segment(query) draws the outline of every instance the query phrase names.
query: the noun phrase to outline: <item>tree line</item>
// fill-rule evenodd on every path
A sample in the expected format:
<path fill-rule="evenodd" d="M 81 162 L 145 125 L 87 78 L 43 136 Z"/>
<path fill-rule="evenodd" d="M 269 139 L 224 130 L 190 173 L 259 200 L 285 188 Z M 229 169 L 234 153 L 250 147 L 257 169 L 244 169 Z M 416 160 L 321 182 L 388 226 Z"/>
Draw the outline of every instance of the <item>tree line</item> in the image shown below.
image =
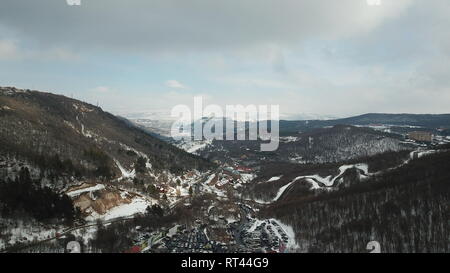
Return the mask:
<path fill-rule="evenodd" d="M 53 220 L 62 221 L 70 225 L 79 215 L 79 211 L 74 208 L 72 201 L 67 195 L 58 193 L 48 187 L 41 187 L 40 181 L 31 179 L 28 168 L 22 168 L 14 180 L 8 179 L 4 180 L 0 180 L 0 213 L 2 217 L 14 217 L 18 216 L 31 217 L 42 222 Z"/>

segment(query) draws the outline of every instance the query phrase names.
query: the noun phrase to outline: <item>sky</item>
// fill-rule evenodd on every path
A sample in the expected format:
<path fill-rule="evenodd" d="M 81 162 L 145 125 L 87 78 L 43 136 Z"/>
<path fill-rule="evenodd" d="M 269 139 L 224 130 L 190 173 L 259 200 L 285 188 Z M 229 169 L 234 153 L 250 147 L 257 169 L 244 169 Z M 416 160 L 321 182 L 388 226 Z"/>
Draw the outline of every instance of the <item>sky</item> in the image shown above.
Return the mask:
<path fill-rule="evenodd" d="M 179 104 L 192 106 L 194 96 L 202 96 L 205 104 L 280 105 L 281 118 L 294 119 L 309 115 L 323 117 L 341 117 L 371 112 L 396 113 L 450 113 L 450 0 L 378 0 L 353 0 L 81 0 L 81 6 L 70 6 L 63 0 L 0 0 L 0 85 L 41 90 L 64 95 L 99 105 L 105 110 L 124 115 L 132 113 L 166 111 Z"/>

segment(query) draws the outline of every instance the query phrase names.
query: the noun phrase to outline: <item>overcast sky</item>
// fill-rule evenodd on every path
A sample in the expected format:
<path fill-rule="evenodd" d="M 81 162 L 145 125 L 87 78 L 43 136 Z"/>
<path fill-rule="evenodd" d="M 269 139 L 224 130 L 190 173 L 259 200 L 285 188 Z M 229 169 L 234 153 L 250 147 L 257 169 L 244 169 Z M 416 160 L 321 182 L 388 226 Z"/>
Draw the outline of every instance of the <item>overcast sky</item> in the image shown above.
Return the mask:
<path fill-rule="evenodd" d="M 450 0 L 381 0 L 381 5 L 368 5 L 367 0 L 110 0 L 81 0 L 81 6 L 68 6 L 65 0 L 0 0 L 0 85 L 43 90 L 67 95 L 93 103 L 99 102 L 104 109 L 117 113 L 169 110 L 178 103 L 192 104 L 194 95 L 203 95 L 207 104 L 279 104 L 281 112 L 286 115 L 304 113 L 337 116 L 345 116 L 370 112 L 450 113 Z"/>

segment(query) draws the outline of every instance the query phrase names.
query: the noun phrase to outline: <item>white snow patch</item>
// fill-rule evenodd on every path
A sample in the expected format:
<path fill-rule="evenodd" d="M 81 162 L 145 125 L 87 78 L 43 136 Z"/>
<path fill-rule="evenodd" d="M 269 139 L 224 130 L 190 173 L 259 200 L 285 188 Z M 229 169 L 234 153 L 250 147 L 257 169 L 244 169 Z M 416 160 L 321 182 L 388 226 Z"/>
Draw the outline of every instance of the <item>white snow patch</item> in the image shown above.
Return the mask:
<path fill-rule="evenodd" d="M 436 153 L 436 151 L 434 150 L 428 150 L 426 151 L 418 152 L 417 157 L 419 158 L 430 155 Z"/>
<path fill-rule="evenodd" d="M 255 229 L 263 223 L 263 221 L 256 219 L 253 223 L 251 227 L 247 230 L 247 232 L 251 232 L 255 231 Z"/>
<path fill-rule="evenodd" d="M 125 179 L 131 178 L 131 179 L 135 177 L 136 174 L 134 169 L 131 171 L 126 170 L 120 163 L 117 159 L 114 159 L 114 161 L 117 166 L 120 170 L 122 174 L 122 176 L 118 179 L 119 181 Z"/>
<path fill-rule="evenodd" d="M 269 179 L 267 182 L 277 181 L 277 180 L 281 179 L 282 175 L 278 176 L 276 176 Z"/>
<path fill-rule="evenodd" d="M 96 219 L 101 219 L 105 221 L 117 218 L 124 217 L 129 217 L 141 213 L 145 213 L 146 209 L 151 203 L 141 198 L 135 198 L 130 202 L 132 203 L 120 205 L 111 209 L 103 215 L 99 215 L 95 213 L 85 219 L 91 221 L 98 220 Z"/>
<path fill-rule="evenodd" d="M 77 196 L 83 193 L 90 192 L 92 192 L 100 190 L 105 189 L 105 186 L 102 184 L 97 184 L 97 185 L 90 187 L 77 190 L 71 191 L 66 193 L 68 196 L 72 198 Z"/>
<path fill-rule="evenodd" d="M 239 179 L 243 182 L 241 183 L 247 183 L 253 180 L 256 176 L 255 174 L 241 174 L 241 179 Z"/>
<path fill-rule="evenodd" d="M 285 143 L 294 142 L 300 140 L 300 137 L 288 136 L 286 137 L 280 137 L 280 141 Z"/>
<path fill-rule="evenodd" d="M 174 227 L 170 228 L 167 234 L 168 237 L 171 237 L 175 235 L 178 231 L 178 229 L 180 225 L 175 225 Z"/>
<path fill-rule="evenodd" d="M 363 172 L 363 176 L 366 177 L 370 175 L 368 172 L 368 165 L 363 163 L 357 163 L 359 164 L 348 165 L 344 165 L 340 167 L 339 168 L 339 173 L 338 175 L 334 177 L 332 176 L 322 177 L 319 175 L 314 175 L 300 176 L 296 178 L 295 178 L 293 182 L 306 178 L 308 182 L 312 183 L 312 189 L 324 188 L 318 183 L 321 183 L 327 187 L 331 187 L 336 186 L 335 183 L 342 176 L 345 171 L 349 169 L 354 168 L 361 170 Z"/>
<path fill-rule="evenodd" d="M 295 182 L 294 180 L 293 182 L 291 182 L 285 185 L 279 189 L 276 196 L 272 201 L 273 202 L 277 201 L 282 195 L 289 186 Z"/>
<path fill-rule="evenodd" d="M 334 177 L 330 175 L 326 177 L 322 177 L 319 175 L 313 175 L 299 176 L 289 183 L 281 187 L 278 191 L 275 197 L 270 201 L 254 200 L 255 202 L 263 204 L 268 204 L 277 201 L 291 185 L 299 180 L 304 179 L 311 184 L 311 189 L 328 189 L 328 190 L 332 189 L 336 186 L 335 181 L 341 181 L 341 177 L 346 170 L 353 168 L 360 169 L 363 173 L 363 175 L 360 175 L 360 178 L 365 178 L 370 175 L 368 172 L 368 165 L 363 163 L 359 163 L 352 165 L 344 165 L 339 168 L 339 174 Z M 324 185 L 323 187 L 320 183 Z"/>
<path fill-rule="evenodd" d="M 288 237 L 288 241 L 286 245 L 286 249 L 287 248 L 289 252 L 289 250 L 298 249 L 299 247 L 297 243 L 296 245 L 295 238 L 295 234 L 293 229 L 291 226 L 287 225 L 276 219 L 271 219 L 271 220 L 276 222 L 281 228 L 287 236 Z"/>

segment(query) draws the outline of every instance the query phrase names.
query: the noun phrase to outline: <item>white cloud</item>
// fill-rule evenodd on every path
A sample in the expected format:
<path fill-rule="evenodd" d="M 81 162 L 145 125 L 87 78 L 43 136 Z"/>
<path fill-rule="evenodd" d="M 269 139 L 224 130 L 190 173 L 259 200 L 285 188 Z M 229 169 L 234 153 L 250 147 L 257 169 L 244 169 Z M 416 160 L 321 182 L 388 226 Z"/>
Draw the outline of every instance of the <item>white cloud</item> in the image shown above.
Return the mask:
<path fill-rule="evenodd" d="M 170 88 L 179 89 L 186 89 L 187 87 L 183 84 L 176 80 L 169 80 L 167 81 L 166 81 L 165 85 Z"/>

